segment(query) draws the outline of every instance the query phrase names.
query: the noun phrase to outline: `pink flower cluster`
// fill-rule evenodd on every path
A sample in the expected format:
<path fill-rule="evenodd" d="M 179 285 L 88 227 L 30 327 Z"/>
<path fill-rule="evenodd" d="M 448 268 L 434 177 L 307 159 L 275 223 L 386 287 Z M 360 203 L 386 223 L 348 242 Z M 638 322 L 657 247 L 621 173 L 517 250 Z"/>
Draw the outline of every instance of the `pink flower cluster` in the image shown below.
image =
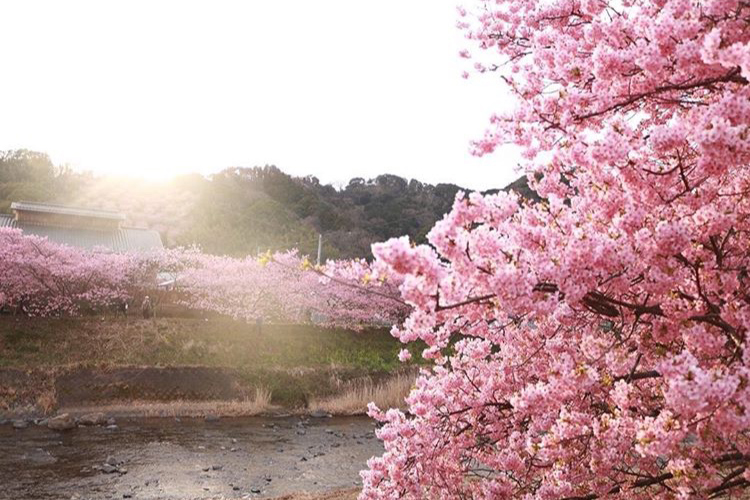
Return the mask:
<path fill-rule="evenodd" d="M 401 297 L 412 307 L 411 315 L 392 331 L 403 343 L 423 339 L 434 367 L 423 371 L 408 399 L 409 412 L 370 410 L 383 424 L 384 455 L 370 460 L 361 499 L 429 498 L 548 499 L 737 497 L 750 483 L 750 251 L 750 4 L 734 0 L 544 0 L 477 1 L 476 8 L 461 9 L 459 25 L 475 48 L 460 55 L 476 60 L 478 71 L 498 74 L 518 100 L 513 112 L 494 116 L 485 137 L 474 144 L 475 154 L 488 154 L 504 143 L 515 143 L 523 149 L 529 183 L 545 200 L 534 204 L 511 194 L 458 194 L 452 210 L 428 235 L 430 246 L 413 246 L 404 237 L 373 247 L 379 265 L 400 282 Z"/>
<path fill-rule="evenodd" d="M 133 285 L 140 277 L 143 267 L 134 265 L 132 256 L 99 252 L 90 252 L 51 243 L 45 239 L 34 236 L 24 236 L 18 229 L 0 228 L 0 306 L 8 307 L 28 315 L 43 316 L 76 314 L 86 309 L 91 310 L 112 305 L 129 297 Z"/>
<path fill-rule="evenodd" d="M 362 260 L 332 262 L 320 268 L 312 265 L 307 259 L 292 251 L 254 258 L 250 257 L 240 259 L 206 255 L 194 255 L 192 261 L 179 273 L 178 288 L 182 295 L 181 303 L 193 308 L 213 311 L 240 319 L 303 323 L 308 322 L 331 326 L 340 326 L 356 329 L 372 326 L 390 325 L 406 316 L 407 308 L 398 297 L 398 290 Z"/>
<path fill-rule="evenodd" d="M 120 254 L 104 251 L 89 251 L 53 243 L 43 238 L 24 235 L 17 229 L 0 229 L 0 306 L 31 316 L 76 315 L 136 301 L 146 294 L 158 295 L 159 278 L 166 273 L 175 280 L 169 298 L 182 305 L 194 309 L 212 311 L 239 319 L 302 323 L 307 322 L 358 329 L 370 326 L 390 325 L 403 319 L 409 309 L 398 296 L 398 283 L 364 261 L 331 262 L 320 269 L 293 251 L 254 258 L 236 258 L 208 255 L 193 249 L 172 249 L 140 254 Z"/>

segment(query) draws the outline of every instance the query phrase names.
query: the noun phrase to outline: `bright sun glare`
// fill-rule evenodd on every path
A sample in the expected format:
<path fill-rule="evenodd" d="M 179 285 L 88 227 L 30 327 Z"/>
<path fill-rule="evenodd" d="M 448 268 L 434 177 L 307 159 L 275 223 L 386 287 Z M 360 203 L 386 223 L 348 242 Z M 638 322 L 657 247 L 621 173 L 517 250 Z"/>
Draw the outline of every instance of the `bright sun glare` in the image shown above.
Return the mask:
<path fill-rule="evenodd" d="M 18 2 L 3 6 L 8 22 L 0 32 L 0 44 L 7 48 L 5 66 L 14 68 L 13 77 L 0 80 L 0 104 L 4 112 L 0 127 L 0 149 L 27 148 L 48 152 L 54 161 L 101 173 L 162 179 L 193 171 L 208 173 L 228 167 L 273 164 L 294 175 L 315 175 L 325 182 L 346 180 L 354 176 L 372 177 L 387 172 L 431 182 L 453 182 L 477 188 L 498 187 L 513 179 L 517 155 L 478 160 L 468 154 L 469 141 L 481 137 L 490 112 L 505 108 L 507 97 L 492 77 L 465 82 L 460 76 L 466 65 L 457 55 L 465 42 L 456 27 L 455 0 L 384 1 L 375 9 L 365 4 L 340 0 L 327 2 L 129 2 L 125 4 L 89 1 L 57 2 Z"/>

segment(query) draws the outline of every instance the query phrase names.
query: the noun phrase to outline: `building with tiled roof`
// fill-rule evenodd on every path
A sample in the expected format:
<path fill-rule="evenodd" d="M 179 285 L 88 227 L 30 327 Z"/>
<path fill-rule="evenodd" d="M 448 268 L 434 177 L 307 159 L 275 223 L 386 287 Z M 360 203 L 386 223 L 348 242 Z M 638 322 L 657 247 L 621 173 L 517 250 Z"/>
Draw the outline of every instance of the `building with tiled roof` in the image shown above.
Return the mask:
<path fill-rule="evenodd" d="M 0 214 L 0 227 L 8 227 L 21 229 L 23 233 L 46 237 L 52 242 L 89 249 L 104 248 L 117 252 L 130 252 L 155 250 L 163 248 L 162 240 L 158 232 L 153 230 L 127 227 L 121 227 L 126 215 L 114 211 L 90 209 L 46 203 L 20 201 L 11 203 L 12 214 Z"/>

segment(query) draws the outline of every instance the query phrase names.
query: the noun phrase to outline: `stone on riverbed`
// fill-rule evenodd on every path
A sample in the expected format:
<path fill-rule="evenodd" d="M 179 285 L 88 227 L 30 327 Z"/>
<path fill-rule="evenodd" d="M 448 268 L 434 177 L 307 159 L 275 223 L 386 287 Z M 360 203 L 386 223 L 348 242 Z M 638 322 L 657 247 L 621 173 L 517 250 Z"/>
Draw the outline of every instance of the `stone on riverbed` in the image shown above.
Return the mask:
<path fill-rule="evenodd" d="M 51 418 L 47 422 L 47 427 L 50 429 L 60 431 L 64 431 L 72 429 L 76 427 L 76 422 L 68 413 L 64 413 Z"/>
<path fill-rule="evenodd" d="M 84 426 L 94 426 L 103 425 L 107 422 L 107 418 L 105 414 L 100 412 L 96 412 L 81 416 L 78 420 L 78 424 Z"/>
<path fill-rule="evenodd" d="M 183 419 L 182 424 L 176 424 L 172 418 L 160 419 L 118 417 L 118 431 L 109 431 L 102 427 L 85 427 L 67 432 L 51 431 L 30 421 L 27 430 L 13 430 L 10 424 L 0 428 L 0 449 L 11 449 L 14 456 L 25 456 L 24 460 L 7 462 L 0 475 L 22 479 L 30 466 L 55 472 L 44 481 L 11 484 L 15 498 L 54 498 L 69 499 L 74 492 L 82 493 L 81 500 L 97 498 L 115 500 L 130 492 L 134 499 L 166 498 L 173 484 L 179 482 L 180 499 L 197 498 L 256 498 L 283 496 L 293 491 L 341 488 L 350 488 L 369 457 L 383 452 L 379 441 L 362 439 L 364 446 L 355 444 L 354 435 L 361 436 L 374 428 L 365 417 L 310 420 L 306 427 L 296 415 L 280 421 L 255 417 L 223 418 L 215 424 L 204 423 L 202 417 L 195 419 Z M 74 416 L 95 411 L 87 410 L 76 412 L 63 408 L 50 416 L 67 412 Z M 169 479 L 168 484 L 154 481 L 157 475 Z M 47 452 L 60 458 L 56 464 L 52 464 Z M 270 428 L 273 423 L 278 430 L 278 435 Z M 229 483 L 241 488 L 234 492 Z M 335 436 L 337 432 L 346 435 L 342 439 Z M 305 430 L 305 435 L 297 435 L 297 430 Z M 337 449 L 332 443 L 341 443 Z"/>
<path fill-rule="evenodd" d="M 94 469 L 106 474 L 114 474 L 116 473 L 122 475 L 127 474 L 128 470 L 117 462 L 113 457 L 108 457 L 106 462 L 101 465 L 96 465 L 92 467 Z"/>

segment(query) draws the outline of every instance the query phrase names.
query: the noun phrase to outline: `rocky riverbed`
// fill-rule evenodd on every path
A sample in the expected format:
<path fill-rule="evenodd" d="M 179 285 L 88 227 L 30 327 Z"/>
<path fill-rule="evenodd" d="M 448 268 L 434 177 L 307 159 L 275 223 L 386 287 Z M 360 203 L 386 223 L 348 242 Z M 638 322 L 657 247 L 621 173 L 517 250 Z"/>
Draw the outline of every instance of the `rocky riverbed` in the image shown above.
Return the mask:
<path fill-rule="evenodd" d="M 369 457 L 382 453 L 381 443 L 375 438 L 373 421 L 365 417 L 310 418 L 306 417 L 269 418 L 246 417 L 217 419 L 159 418 L 118 419 L 115 425 L 80 427 L 64 431 L 53 430 L 44 425 L 14 426 L 12 421 L 0 426 L 0 498 L 17 500 L 56 499 L 113 499 L 128 498 L 148 500 L 224 499 L 268 498 L 295 492 L 322 492 L 356 487 L 360 484 L 359 471 L 364 468 Z"/>

